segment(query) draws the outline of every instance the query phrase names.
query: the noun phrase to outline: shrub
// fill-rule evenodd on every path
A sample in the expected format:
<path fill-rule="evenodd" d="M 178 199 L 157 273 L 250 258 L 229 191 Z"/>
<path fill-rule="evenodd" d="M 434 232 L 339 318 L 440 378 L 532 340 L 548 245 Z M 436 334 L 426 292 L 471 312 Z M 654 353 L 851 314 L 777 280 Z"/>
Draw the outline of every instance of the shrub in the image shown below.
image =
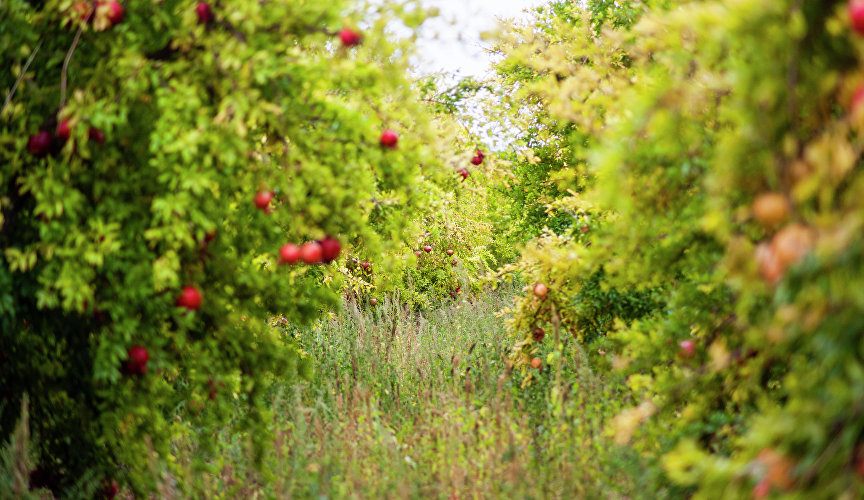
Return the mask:
<path fill-rule="evenodd" d="M 5 99 L 0 117 L 0 245 L 4 250 L 0 265 L 0 384 L 3 394 L 0 436 L 11 434 L 25 393 L 31 397 L 31 424 L 38 437 L 36 481 L 60 494 L 86 474 L 129 485 L 137 495 L 152 491 L 166 468 L 183 486 L 184 478 L 167 460 L 172 439 L 187 431 L 171 423 L 175 416 L 193 424 L 198 442 L 197 467 L 213 466 L 212 434 L 229 420 L 240 437 L 254 443 L 259 452 L 268 441 L 266 392 L 274 378 L 290 382 L 308 373 L 310 361 L 295 342 L 283 342 L 266 323 L 276 313 L 299 325 L 339 302 L 340 281 L 333 265 L 277 265 L 280 246 L 331 237 L 374 254 L 396 246 L 411 233 L 410 216 L 428 203 L 419 181 L 444 182 L 450 177 L 434 154 L 439 136 L 405 73 L 408 44 L 390 41 L 382 34 L 391 16 L 369 19 L 360 45 L 342 46 L 336 32 L 361 20 L 346 2 L 218 2 L 202 18 L 193 1 L 124 2 L 122 17 L 108 5 L 85 2 L 29 2 L 14 0 L 0 4 L 0 57 L 12 67 L 0 77 Z M 378 137 L 385 128 L 400 134 L 396 148 L 381 148 Z M 401 12 L 400 21 L 414 28 L 425 15 L 424 11 Z"/>

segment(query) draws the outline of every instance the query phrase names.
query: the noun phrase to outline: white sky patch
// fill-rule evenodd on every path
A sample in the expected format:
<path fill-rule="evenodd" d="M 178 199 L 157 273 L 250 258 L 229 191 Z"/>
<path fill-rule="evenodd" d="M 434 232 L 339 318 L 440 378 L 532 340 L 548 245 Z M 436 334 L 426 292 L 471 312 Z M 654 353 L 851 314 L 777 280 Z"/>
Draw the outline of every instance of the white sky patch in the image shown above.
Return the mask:
<path fill-rule="evenodd" d="M 416 56 L 413 63 L 418 74 L 425 75 L 439 73 L 449 74 L 461 78 L 470 76 L 481 77 L 488 71 L 491 61 L 484 49 L 490 47 L 490 43 L 481 39 L 481 33 L 497 29 L 499 19 L 525 18 L 524 10 L 546 3 L 544 0 L 420 0 L 425 8 L 437 8 L 440 15 L 425 22 L 421 27 L 416 45 Z"/>

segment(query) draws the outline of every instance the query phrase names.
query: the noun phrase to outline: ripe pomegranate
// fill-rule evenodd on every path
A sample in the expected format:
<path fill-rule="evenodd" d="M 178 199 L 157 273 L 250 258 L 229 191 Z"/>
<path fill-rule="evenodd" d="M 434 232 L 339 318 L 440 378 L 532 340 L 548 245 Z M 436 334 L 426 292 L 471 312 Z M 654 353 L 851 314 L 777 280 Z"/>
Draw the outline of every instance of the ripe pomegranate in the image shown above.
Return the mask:
<path fill-rule="evenodd" d="M 327 235 L 325 238 L 319 241 L 321 247 L 322 255 L 321 259 L 324 264 L 329 263 L 336 259 L 341 251 L 341 244 L 335 239 Z"/>
<path fill-rule="evenodd" d="M 300 247 L 293 243 L 289 243 L 282 246 L 279 251 L 280 257 L 279 264 L 282 265 L 286 264 L 293 265 L 299 260 L 300 256 Z"/>
<path fill-rule="evenodd" d="M 115 498 L 119 491 L 119 487 L 117 482 L 113 479 L 109 480 L 105 479 L 103 483 L 102 491 L 101 491 L 103 498 L 110 499 Z"/>
<path fill-rule="evenodd" d="M 860 35 L 864 35 L 864 0 L 850 0 L 848 7 L 848 12 L 852 28 Z"/>
<path fill-rule="evenodd" d="M 71 124 L 69 119 L 60 122 L 57 127 L 55 134 L 55 136 L 61 143 L 65 143 L 71 135 Z"/>
<path fill-rule="evenodd" d="M 382 132 L 380 139 L 380 144 L 384 147 L 388 148 L 393 149 L 397 147 L 398 140 L 398 136 L 396 132 L 392 130 L 388 129 Z"/>
<path fill-rule="evenodd" d="M 100 145 L 104 144 L 106 139 L 105 133 L 95 127 L 91 127 L 88 131 L 88 139 L 94 141 Z"/>
<path fill-rule="evenodd" d="M 108 21 L 113 25 L 120 23 L 123 19 L 125 15 L 125 11 L 123 7 L 120 3 L 115 0 L 110 0 L 106 2 L 100 2 L 100 6 L 104 5 L 106 9 L 106 16 Z"/>
<path fill-rule="evenodd" d="M 537 283 L 534 287 L 533 292 L 536 297 L 543 298 L 547 295 L 548 291 L 548 289 L 546 285 L 542 283 Z"/>
<path fill-rule="evenodd" d="M 775 235 L 772 242 L 772 246 L 780 262 L 785 269 L 801 260 L 810 250 L 814 243 L 811 231 L 806 227 L 799 224 L 792 224 L 785 227 Z"/>
<path fill-rule="evenodd" d="M 261 191 L 256 194 L 254 198 L 254 202 L 257 208 L 262 210 L 266 210 L 269 206 L 274 195 L 274 191 Z"/>
<path fill-rule="evenodd" d="M 688 358 L 693 356 L 695 349 L 695 343 L 691 340 L 682 340 L 679 344 L 681 350 L 679 354 L 683 357 L 687 357 Z"/>
<path fill-rule="evenodd" d="M 196 6 L 195 11 L 200 23 L 204 24 L 208 24 L 212 21 L 213 17 L 211 8 L 209 4 L 205 2 L 199 2 Z"/>
<path fill-rule="evenodd" d="M 322 246 L 316 242 L 306 242 L 300 249 L 300 259 L 307 264 L 315 264 L 321 262 L 322 258 Z"/>
<path fill-rule="evenodd" d="M 343 45 L 347 47 L 351 47 L 359 44 L 361 40 L 361 36 L 359 34 L 348 28 L 343 28 L 338 35 Z"/>
<path fill-rule="evenodd" d="M 789 203 L 785 196 L 779 193 L 770 192 L 761 194 L 756 198 L 753 204 L 753 212 L 756 219 L 764 226 L 770 228 L 784 221 L 789 216 Z"/>
<path fill-rule="evenodd" d="M 202 297 L 199 291 L 193 286 L 187 286 L 182 289 L 176 301 L 176 306 L 184 308 L 191 311 L 197 310 L 200 308 L 202 301 Z"/>
<path fill-rule="evenodd" d="M 537 327 L 534 331 L 532 335 L 533 340 L 536 342 L 542 342 L 545 336 L 545 331 L 541 328 Z"/>
<path fill-rule="evenodd" d="M 149 354 L 145 347 L 138 345 L 134 345 L 127 350 L 128 357 L 124 364 L 124 372 L 130 375 L 142 375 L 146 373 L 146 369 L 149 358 Z"/>
<path fill-rule="evenodd" d="M 31 135 L 28 141 L 28 152 L 33 155 L 39 157 L 45 156 L 50 151 L 52 142 L 51 134 L 46 131 L 41 131 L 33 135 Z"/>

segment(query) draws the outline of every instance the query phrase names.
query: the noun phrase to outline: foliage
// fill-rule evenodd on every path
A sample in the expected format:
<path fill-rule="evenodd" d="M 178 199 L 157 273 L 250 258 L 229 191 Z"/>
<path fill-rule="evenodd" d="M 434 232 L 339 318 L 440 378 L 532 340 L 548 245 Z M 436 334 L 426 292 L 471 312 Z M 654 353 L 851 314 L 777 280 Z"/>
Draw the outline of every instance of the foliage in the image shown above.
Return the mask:
<path fill-rule="evenodd" d="M 231 420 L 233 430 L 262 454 L 268 441 L 266 394 L 274 378 L 289 384 L 310 372 L 310 360 L 296 342 L 281 339 L 266 322 L 275 313 L 300 326 L 337 303 L 343 286 L 338 262 L 329 266 L 276 266 L 280 246 L 335 236 L 351 252 L 384 253 L 415 233 L 410 220 L 430 202 L 418 185 L 450 183 L 450 172 L 435 154 L 447 131 L 437 129 L 405 72 L 410 46 L 383 37 L 384 27 L 396 18 L 413 29 L 424 19 L 424 11 L 394 6 L 368 19 L 360 46 L 342 46 L 333 35 L 362 19 L 346 2 L 220 2 L 212 6 L 213 20 L 198 19 L 195 1 L 125 2 L 123 21 L 111 20 L 103 5 L 80 18 L 90 4 L 55 1 L 32 3 L 16 0 L 0 3 L 0 59 L 9 63 L 0 80 L 7 101 L 0 112 L 0 245 L 4 250 L 0 265 L 0 386 L 4 390 L 0 436 L 12 433 L 24 393 L 31 397 L 31 425 L 38 437 L 36 484 L 61 493 L 87 474 L 128 484 L 138 495 L 153 490 L 162 475 L 171 474 L 183 489 L 188 478 L 168 458 L 173 438 L 191 438 L 173 422 L 177 417 L 194 429 L 197 468 L 213 466 L 213 433 Z M 150 356 L 140 377 L 119 370 L 133 344 L 143 346 Z M 193 312 L 174 306 L 181 287 L 190 285 L 200 291 L 204 304 Z M 383 129 L 394 129 L 401 136 L 396 149 L 381 148 L 377 141 Z M 275 197 L 264 211 L 252 204 L 257 192 L 273 190 Z M 54 139 L 44 152 L 29 138 L 41 130 Z"/>
<path fill-rule="evenodd" d="M 855 291 L 860 289 L 860 116 L 848 104 L 860 81 L 861 39 L 850 28 L 845 5 L 840 2 L 681 2 L 645 6 L 638 22 L 608 25 L 577 5 L 559 6 L 537 22 L 545 30 L 515 27 L 500 47 L 508 57 L 500 66 L 502 74 L 522 82 L 517 92 L 556 128 L 539 130 L 537 138 L 572 125 L 568 149 L 558 152 L 572 168 L 570 190 L 547 206 L 589 210 L 598 215 L 598 225 L 583 237 L 546 235 L 517 267 L 550 288 L 546 302 L 524 297 L 513 323 L 520 337 L 516 353 L 523 363 L 531 353 L 531 318 L 543 316 L 557 322 L 585 311 L 599 324 L 610 325 L 593 279 L 601 275 L 600 290 L 628 294 L 631 301 L 649 295 L 654 306 L 617 312 L 602 349 L 613 357 L 594 358 L 597 367 L 612 368 L 608 376 L 625 376 L 638 406 L 618 415 L 613 426 L 619 443 L 628 443 L 647 456 L 662 456 L 666 475 L 701 498 L 764 496 L 781 493 L 794 498 L 856 497 L 862 495 L 859 374 L 862 370 L 858 321 L 862 309 Z M 767 217 L 757 201 L 779 192 L 782 207 Z M 631 17 L 610 2 L 599 19 Z"/>
<path fill-rule="evenodd" d="M 353 10 L 347 2 L 221 2 L 207 20 L 192 2 L 128 3 L 121 23 L 104 2 L 90 16 L 86 2 L 0 3 L 0 53 L 11 69 L 0 76 L 8 97 L 0 112 L 0 340 L 0 435 L 6 436 L 0 491 L 23 496 L 22 477 L 60 493 L 91 495 L 115 477 L 136 495 L 389 497 L 852 498 L 864 496 L 864 366 L 860 325 L 864 306 L 861 132 L 864 122 L 864 3 L 750 0 L 555 1 L 537 9 L 531 22 L 510 24 L 493 50 L 500 57 L 491 81 L 467 79 L 445 88 L 436 77 L 413 83 L 404 75 L 411 44 L 383 36 L 390 22 L 416 27 L 426 15 L 415 3 Z M 281 245 L 336 237 L 345 249 L 330 265 L 279 265 Z M 479 140 L 470 108 L 483 98 L 499 137 Z M 178 293 L 190 285 L 203 293 L 203 306 L 177 307 Z M 398 147 L 378 142 L 384 129 L 398 131 Z M 362 21 L 370 27 L 359 36 L 337 30 Z M 515 141 L 503 151 L 488 151 L 509 136 Z"/>
<path fill-rule="evenodd" d="M 542 380 L 527 392 L 519 389 L 520 373 L 506 371 L 509 335 L 495 312 L 510 302 L 514 291 L 508 287 L 470 303 L 461 299 L 429 312 L 417 312 L 388 298 L 375 309 L 365 311 L 348 304 L 345 309 L 302 329 L 291 325 L 282 328 L 318 362 L 314 377 L 291 387 L 275 387 L 271 393 L 273 442 L 260 468 L 255 466 L 241 442 L 224 433 L 219 439 L 219 465 L 211 473 L 195 476 L 195 497 L 263 498 L 563 498 L 648 498 L 647 491 L 661 498 L 675 494 L 644 473 L 644 462 L 632 451 L 614 447 L 602 424 L 626 401 L 619 385 L 605 382 L 590 370 L 577 344 L 568 344 L 573 351 L 557 379 L 554 370 L 544 370 Z M 182 468 L 193 460 L 195 448 L 179 441 L 175 457 Z M 557 404 L 552 401 L 555 386 L 567 394 Z M 165 497 L 173 492 L 166 479 Z"/>

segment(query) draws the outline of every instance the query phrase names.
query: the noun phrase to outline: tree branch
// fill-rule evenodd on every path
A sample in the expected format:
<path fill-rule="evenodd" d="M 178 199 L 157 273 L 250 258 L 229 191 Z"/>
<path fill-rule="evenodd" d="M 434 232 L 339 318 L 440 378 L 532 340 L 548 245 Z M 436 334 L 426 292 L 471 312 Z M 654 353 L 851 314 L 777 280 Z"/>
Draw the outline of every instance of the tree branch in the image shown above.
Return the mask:
<path fill-rule="evenodd" d="M 6 97 L 2 107 L 0 110 L 0 115 L 1 117 L 9 104 L 23 78 L 41 47 L 43 41 L 40 40 L 23 67 L 16 81 Z"/>
<path fill-rule="evenodd" d="M 60 104 L 59 108 L 61 109 L 65 106 L 66 100 L 67 78 L 68 66 L 72 56 L 80 40 L 83 31 L 84 25 L 80 25 L 72 44 L 66 54 L 63 65 L 61 75 L 61 87 L 60 85 L 61 95 Z"/>

